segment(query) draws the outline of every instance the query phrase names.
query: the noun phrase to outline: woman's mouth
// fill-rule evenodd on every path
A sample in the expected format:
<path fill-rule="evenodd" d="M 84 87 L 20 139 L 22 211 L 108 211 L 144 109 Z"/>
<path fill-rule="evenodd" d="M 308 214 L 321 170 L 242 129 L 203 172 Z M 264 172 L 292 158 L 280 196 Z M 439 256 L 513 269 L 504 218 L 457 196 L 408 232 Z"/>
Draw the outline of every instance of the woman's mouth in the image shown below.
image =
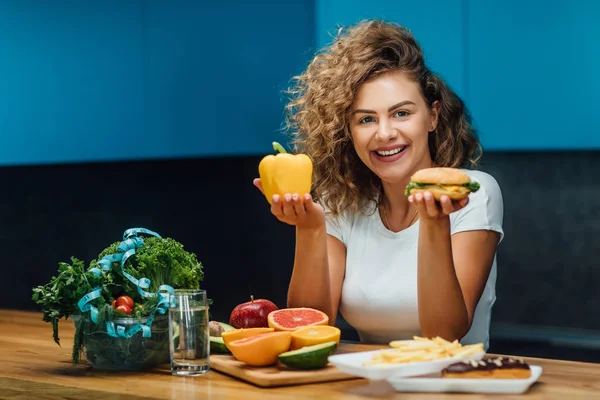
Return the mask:
<path fill-rule="evenodd" d="M 403 151 L 407 146 L 403 146 L 391 150 L 377 151 L 376 152 L 377 155 L 384 157 L 392 156 L 399 153 Z"/>
<path fill-rule="evenodd" d="M 394 162 L 402 157 L 406 153 L 409 146 L 407 145 L 403 145 L 401 146 L 395 147 L 377 150 L 370 152 L 373 154 L 373 158 L 378 161 L 387 163 Z"/>

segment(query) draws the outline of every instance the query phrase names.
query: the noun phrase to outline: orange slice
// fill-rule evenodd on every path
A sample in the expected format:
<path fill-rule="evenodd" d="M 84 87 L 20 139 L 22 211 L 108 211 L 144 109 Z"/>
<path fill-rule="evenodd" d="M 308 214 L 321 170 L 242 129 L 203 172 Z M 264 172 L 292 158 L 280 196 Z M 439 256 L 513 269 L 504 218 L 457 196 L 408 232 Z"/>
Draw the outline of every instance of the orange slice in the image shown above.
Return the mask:
<path fill-rule="evenodd" d="M 311 326 L 299 329 L 291 333 L 291 350 L 299 349 L 303 347 L 321 344 L 328 342 L 334 342 L 339 343 L 341 334 L 340 329 L 336 327 L 327 325 L 319 325 L 317 326 Z"/>
<path fill-rule="evenodd" d="M 291 342 L 291 333 L 283 331 L 281 332 L 271 332 L 253 336 L 246 338 L 230 342 L 228 347 L 234 358 L 251 366 L 262 367 L 277 364 L 279 355 L 289 350 Z"/>
<path fill-rule="evenodd" d="M 241 339 L 247 338 L 253 336 L 271 332 L 275 330 L 272 328 L 266 328 L 263 327 L 259 328 L 244 328 L 227 331 L 221 333 L 221 336 L 226 347 L 230 342 Z"/>

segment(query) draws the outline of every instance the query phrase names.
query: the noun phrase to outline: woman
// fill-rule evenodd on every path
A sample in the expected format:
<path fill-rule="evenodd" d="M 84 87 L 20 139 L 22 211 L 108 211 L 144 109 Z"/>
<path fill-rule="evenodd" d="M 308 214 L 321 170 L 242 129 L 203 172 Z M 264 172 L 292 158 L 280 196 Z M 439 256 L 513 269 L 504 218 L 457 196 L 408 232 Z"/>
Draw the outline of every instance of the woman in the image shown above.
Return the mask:
<path fill-rule="evenodd" d="M 292 193 L 274 196 L 271 211 L 281 221 L 296 227 L 295 261 L 288 294 L 288 307 L 312 307 L 326 312 L 334 325 L 338 310 L 364 342 L 383 343 L 416 335 L 461 340 L 463 344 L 482 343 L 488 349 L 491 309 L 495 300 L 496 250 L 502 238 L 503 205 L 501 192 L 494 178 L 484 172 L 462 169 L 482 188 L 460 202 L 453 202 L 446 195 L 437 203 L 429 192 L 408 197 L 403 193 L 413 173 L 421 169 L 435 166 L 464 168 L 475 165 L 480 152 L 480 146 L 463 103 L 439 77 L 426 68 L 421 49 L 409 31 L 397 25 L 378 21 L 366 21 L 340 33 L 331 46 L 313 60 L 292 89 L 288 121 L 293 133 L 296 150 L 311 156 L 314 166 L 313 200 L 310 194 Z M 262 192 L 260 179 L 253 182 Z"/>

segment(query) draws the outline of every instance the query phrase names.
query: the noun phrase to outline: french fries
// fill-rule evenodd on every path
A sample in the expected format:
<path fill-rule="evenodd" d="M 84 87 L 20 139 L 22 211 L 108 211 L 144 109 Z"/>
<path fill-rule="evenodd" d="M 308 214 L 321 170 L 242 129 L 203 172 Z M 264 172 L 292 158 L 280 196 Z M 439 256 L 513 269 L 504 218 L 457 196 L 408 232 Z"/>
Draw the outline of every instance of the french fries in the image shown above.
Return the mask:
<path fill-rule="evenodd" d="M 403 340 L 391 341 L 389 344 L 391 349 L 382 350 L 374 354 L 372 360 L 363 362 L 363 366 L 383 366 L 395 364 L 430 361 L 458 357 L 466 357 L 474 355 L 483 351 L 483 344 L 481 343 L 463 346 L 456 340 L 450 342 L 442 338 L 438 337 L 431 339 L 417 336 L 413 336 L 413 340 Z"/>

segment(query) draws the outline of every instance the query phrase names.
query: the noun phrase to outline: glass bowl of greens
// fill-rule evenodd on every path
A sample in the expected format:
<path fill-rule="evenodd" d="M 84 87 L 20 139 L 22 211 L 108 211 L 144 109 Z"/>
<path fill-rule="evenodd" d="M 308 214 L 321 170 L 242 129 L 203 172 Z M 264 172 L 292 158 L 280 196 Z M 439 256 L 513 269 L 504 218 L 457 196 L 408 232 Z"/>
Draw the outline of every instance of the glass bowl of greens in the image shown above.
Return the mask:
<path fill-rule="evenodd" d="M 114 337 L 109 335 L 104 327 L 93 322 L 86 316 L 72 316 L 73 321 L 76 327 L 80 323 L 79 337 L 85 358 L 94 368 L 108 370 L 128 370 L 135 371 L 148 370 L 163 364 L 169 364 L 169 346 L 168 319 L 166 315 L 157 315 L 153 320 L 150 337 L 143 337 L 141 330 L 130 337 Z M 146 324 L 147 318 L 138 319 L 134 318 L 119 318 L 112 321 L 115 325 L 123 327 L 127 330 L 138 323 Z"/>
<path fill-rule="evenodd" d="M 118 370 L 146 370 L 169 362 L 168 318 L 165 314 L 164 294 L 176 289 L 199 289 L 204 276 L 203 266 L 194 253 L 185 250 L 182 244 L 171 238 L 165 238 L 141 227 L 126 230 L 121 241 L 114 242 L 101 251 L 95 259 L 88 263 L 71 256 L 71 262 L 59 262 L 58 273 L 45 284 L 33 288 L 32 300 L 41 306 L 43 320 L 51 324 L 53 340 L 60 345 L 58 320 L 71 318 L 75 326 L 72 356 L 73 363 L 78 365 L 81 355 L 95 368 Z M 146 338 L 140 330 L 130 336 L 126 334 L 137 324 L 149 325 L 151 334 Z M 118 304 L 121 298 L 127 298 L 128 308 Z M 114 324 L 116 331 L 111 337 L 107 329 L 113 327 L 110 323 Z M 147 324 L 150 315 L 154 317 L 151 324 Z M 151 236 L 142 238 L 142 234 Z"/>

